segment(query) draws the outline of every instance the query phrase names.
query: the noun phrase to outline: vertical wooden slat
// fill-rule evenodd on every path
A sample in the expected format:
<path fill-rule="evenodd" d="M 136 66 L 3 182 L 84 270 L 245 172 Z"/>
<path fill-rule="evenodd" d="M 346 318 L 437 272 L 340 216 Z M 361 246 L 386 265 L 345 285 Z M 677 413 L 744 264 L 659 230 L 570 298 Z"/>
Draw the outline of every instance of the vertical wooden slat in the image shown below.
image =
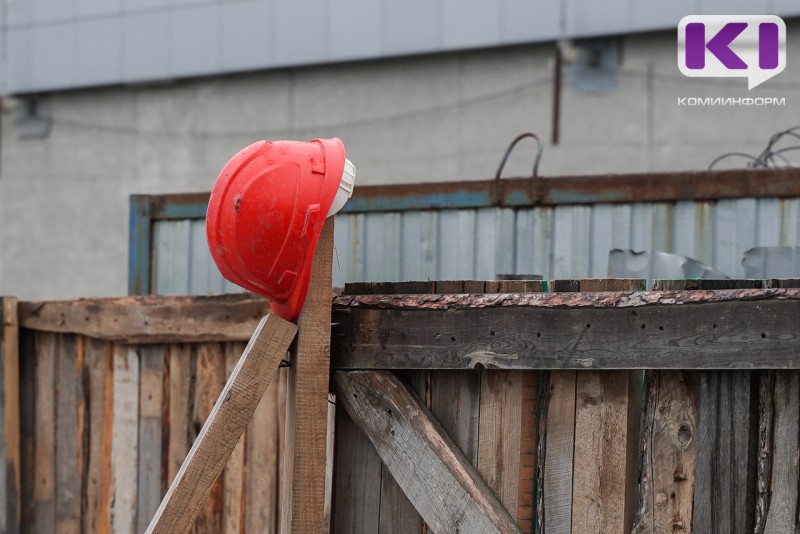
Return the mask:
<path fill-rule="evenodd" d="M 111 430 L 113 398 L 113 344 L 87 337 L 85 348 L 85 360 L 88 377 L 88 450 L 86 476 L 86 504 L 83 519 L 83 531 L 101 534 L 110 533 L 109 516 L 109 505 L 111 472 L 110 468 L 111 448 Z"/>
<path fill-rule="evenodd" d="M 445 370 L 440 370 L 431 374 L 430 394 L 431 400 L 431 412 L 445 431 L 462 452 L 473 467 L 478 467 L 479 459 L 479 432 L 484 432 L 479 427 L 479 419 L 483 414 L 479 412 L 482 395 L 480 372 L 468 370 L 457 370 L 453 371 Z"/>
<path fill-rule="evenodd" d="M 773 456 L 770 489 L 771 494 L 764 532 L 769 533 L 795 532 L 798 527 L 796 514 L 798 503 L 798 482 L 800 475 L 798 468 L 798 458 L 800 454 L 798 443 L 800 412 L 800 374 L 796 371 L 781 371 L 776 373 L 774 391 L 774 403 Z"/>
<path fill-rule="evenodd" d="M 281 533 L 303 534 L 322 531 L 325 498 L 326 444 L 328 409 L 329 362 L 334 218 L 325 221 L 314 255 L 308 292 L 298 323 L 298 334 L 295 352 L 288 376 L 287 403 L 286 452 L 284 465 L 285 475 L 282 488 Z"/>
<path fill-rule="evenodd" d="M 21 330 L 19 334 L 20 408 L 20 472 L 29 474 L 20 478 L 20 502 L 21 506 L 20 515 L 20 532 L 34 532 L 34 523 L 35 511 L 34 492 L 37 476 L 35 469 L 36 445 L 35 439 L 36 421 L 36 380 L 38 364 L 37 357 L 37 341 L 38 335 L 32 330 Z"/>
<path fill-rule="evenodd" d="M 17 299 L 13 297 L 0 297 L 0 365 L 2 365 L 2 377 L 0 384 L 2 391 L 0 398 L 3 422 L 4 439 L 2 444 L 3 454 L 2 473 L 0 493 L 2 494 L 0 515 L 3 523 L 0 527 L 6 534 L 16 534 L 20 531 L 21 505 L 20 469 L 21 465 L 20 452 L 21 439 L 20 428 L 20 396 L 19 341 L 17 310 Z"/>
<path fill-rule="evenodd" d="M 379 532 L 381 508 L 381 461 L 372 445 L 364 434 L 360 431 L 342 406 L 337 403 L 336 427 L 335 467 L 334 514 L 333 533 L 338 534 L 366 534 Z"/>
<path fill-rule="evenodd" d="M 554 371 L 549 372 L 549 395 L 544 463 L 543 487 L 539 489 L 543 492 L 544 528 L 547 534 L 571 533 L 572 507 L 575 416 L 576 371 Z M 555 292 L 580 291 L 579 280 L 552 280 L 549 284 L 550 290 Z"/>
<path fill-rule="evenodd" d="M 646 374 L 645 395 L 646 403 L 642 436 L 640 508 L 635 521 L 633 533 L 675 532 L 700 532 L 692 528 L 698 420 L 698 373 L 679 371 L 660 371 Z"/>
<path fill-rule="evenodd" d="M 140 350 L 139 403 L 139 444 L 137 515 L 137 531 L 141 533 L 145 531 L 151 518 L 158 508 L 162 495 L 163 484 L 161 478 L 162 468 L 162 411 L 165 352 L 163 346 L 155 345 L 151 346 L 142 346 Z"/>
<path fill-rule="evenodd" d="M 57 339 L 56 358 L 57 377 L 56 426 L 56 532 L 60 534 L 76 533 L 80 531 L 81 521 L 82 469 L 82 443 L 83 431 L 82 410 L 78 405 L 83 403 L 83 385 L 81 373 L 83 365 L 83 340 L 78 341 L 75 335 L 59 335 Z"/>
<path fill-rule="evenodd" d="M 244 490 L 245 474 L 245 445 L 247 438 L 247 434 L 243 434 L 233 451 L 224 471 L 223 477 L 224 491 L 223 532 L 227 534 L 240 534 L 244 532 L 244 515 L 245 511 L 244 500 L 246 494 Z M 224 347 L 226 374 L 226 380 L 231 374 L 239 358 L 245 349 L 245 345 L 240 343 L 227 343 Z M 263 503 L 264 508 L 269 507 L 269 500 Z"/>
<path fill-rule="evenodd" d="M 773 432 L 774 401 L 773 397 L 776 371 L 760 371 L 759 376 L 759 394 L 758 413 L 759 427 L 757 440 L 757 480 L 756 485 L 754 529 L 754 534 L 764 534 L 770 499 L 771 477 L 773 452 L 772 446 Z"/>
<path fill-rule="evenodd" d="M 638 429 L 639 413 L 636 385 L 640 373 L 633 371 L 597 371 L 587 370 L 576 373 L 576 411 L 572 521 L 573 533 L 594 532 L 596 528 L 608 533 L 627 533 L 631 530 L 635 509 L 635 500 Z M 644 291 L 646 281 L 638 279 L 587 279 L 579 281 L 580 292 L 625 291 Z M 591 325 L 587 325 L 587 333 L 591 333 Z"/>
<path fill-rule="evenodd" d="M 247 471 L 246 532 L 276 532 L 278 525 L 279 495 L 278 467 L 279 461 L 279 414 L 278 395 L 281 380 L 285 381 L 285 374 L 279 372 L 274 381 L 269 385 L 254 414 L 247 431 Z"/>
<path fill-rule="evenodd" d="M 174 479 L 190 448 L 190 427 L 191 416 L 190 405 L 191 387 L 193 379 L 193 371 L 196 361 L 192 353 L 192 346 L 188 344 L 173 344 L 167 346 L 169 371 L 168 382 L 169 400 L 168 431 L 167 486 Z"/>
<path fill-rule="evenodd" d="M 33 507 L 31 521 L 31 533 L 49 533 L 55 532 L 56 520 L 55 495 L 56 486 L 55 399 L 55 387 L 56 335 L 48 333 L 37 333 L 36 338 L 35 357 L 36 361 L 34 383 L 35 394 L 34 403 L 34 438 Z"/>
<path fill-rule="evenodd" d="M 112 447 L 111 451 L 112 483 L 111 530 L 116 534 L 134 534 L 137 525 L 136 508 L 138 480 L 138 446 L 139 380 L 139 356 L 134 347 L 117 344 L 114 348 Z"/>
<path fill-rule="evenodd" d="M 195 437 L 199 432 L 212 410 L 217 399 L 225 384 L 225 371 L 226 367 L 224 354 L 220 343 L 202 343 L 197 346 L 196 357 L 196 378 L 193 421 Z M 224 504 L 223 491 L 223 478 L 219 477 L 216 481 L 209 496 L 203 505 L 193 527 L 193 532 L 200 534 L 206 534 L 218 533 L 222 530 L 223 508 Z"/>

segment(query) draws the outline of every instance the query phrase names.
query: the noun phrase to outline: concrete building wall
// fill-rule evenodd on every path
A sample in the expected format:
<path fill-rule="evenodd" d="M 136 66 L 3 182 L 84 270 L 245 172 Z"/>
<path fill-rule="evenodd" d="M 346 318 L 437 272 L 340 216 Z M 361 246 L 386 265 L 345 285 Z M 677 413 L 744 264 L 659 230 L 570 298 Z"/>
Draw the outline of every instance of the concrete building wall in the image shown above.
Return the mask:
<path fill-rule="evenodd" d="M 571 67 L 564 69 L 559 145 L 552 145 L 553 43 L 280 70 L 152 85 L 126 86 L 55 93 L 47 97 L 53 124 L 44 138 L 20 139 L 13 112 L 3 113 L 0 158 L 0 294 L 12 294 L 29 300 L 125 294 L 127 274 L 128 194 L 209 191 L 218 172 L 230 156 L 248 143 L 263 138 L 341 137 L 358 169 L 358 184 L 484 179 L 492 177 L 505 147 L 519 133 L 530 130 L 542 136 L 545 146 L 539 174 L 546 176 L 705 168 L 714 157 L 728 151 L 759 152 L 773 132 L 797 124 L 800 98 L 800 47 L 790 38 L 800 25 L 789 20 L 788 64 L 784 73 L 748 93 L 745 80 L 721 81 L 684 78 L 676 68 L 675 32 L 633 35 L 623 38 L 615 89 L 595 94 L 573 90 Z M 786 107 L 689 107 L 677 105 L 677 98 L 694 96 L 734 97 L 759 96 L 786 97 Z M 522 142 L 508 163 L 505 176 L 530 175 L 533 147 Z"/>

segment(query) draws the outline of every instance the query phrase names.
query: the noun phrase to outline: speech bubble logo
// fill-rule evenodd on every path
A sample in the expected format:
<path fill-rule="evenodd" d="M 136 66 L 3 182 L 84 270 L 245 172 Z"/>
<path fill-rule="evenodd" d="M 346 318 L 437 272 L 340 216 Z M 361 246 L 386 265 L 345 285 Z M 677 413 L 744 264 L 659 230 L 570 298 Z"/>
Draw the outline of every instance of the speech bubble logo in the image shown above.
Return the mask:
<path fill-rule="evenodd" d="M 678 66 L 681 73 L 689 77 L 747 77 L 750 90 L 784 71 L 786 64 L 786 27 L 782 18 L 772 15 L 745 15 L 737 16 L 715 15 L 691 15 L 683 18 L 678 25 Z"/>

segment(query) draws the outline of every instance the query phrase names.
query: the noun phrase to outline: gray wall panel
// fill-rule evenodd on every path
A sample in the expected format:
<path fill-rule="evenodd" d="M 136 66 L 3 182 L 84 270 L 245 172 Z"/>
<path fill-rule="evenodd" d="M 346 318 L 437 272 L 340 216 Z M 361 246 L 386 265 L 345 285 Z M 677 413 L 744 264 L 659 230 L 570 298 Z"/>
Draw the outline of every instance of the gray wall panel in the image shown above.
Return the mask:
<path fill-rule="evenodd" d="M 236 70 L 257 68 L 273 62 L 273 34 L 271 27 L 273 16 L 273 6 L 271 2 L 264 2 L 260 0 L 245 2 L 232 2 L 223 4 L 221 8 L 222 28 L 222 60 L 224 67 Z"/>
<path fill-rule="evenodd" d="M 75 0 L 26 0 L 32 3 L 31 16 L 31 22 L 35 24 L 49 23 L 71 19 L 75 13 Z"/>
<path fill-rule="evenodd" d="M 327 59 L 328 27 L 327 1 L 323 0 L 311 0 L 300 2 L 293 0 L 275 0 L 275 18 L 269 27 L 275 34 L 275 63 L 282 66 L 289 65 L 322 62 Z"/>
<path fill-rule="evenodd" d="M 170 52 L 171 42 L 170 30 L 171 24 L 171 12 L 147 12 L 129 15 L 124 18 L 123 37 L 123 80 L 132 82 L 136 81 L 157 79 L 171 76 Z"/>
<path fill-rule="evenodd" d="M 178 76 L 201 74 L 209 69 L 218 70 L 222 67 L 222 50 L 220 34 L 221 28 L 221 7 L 215 4 L 198 7 L 194 7 L 181 10 L 179 16 L 172 17 L 171 26 L 172 51 L 171 64 L 173 73 Z"/>
<path fill-rule="evenodd" d="M 75 82 L 74 70 L 76 37 L 75 32 L 75 25 L 61 23 L 52 25 L 38 26 L 33 26 L 31 30 L 30 41 L 32 52 L 30 70 L 31 68 L 31 83 L 36 86 L 46 88 L 57 87 L 63 83 L 70 85 Z"/>
<path fill-rule="evenodd" d="M 381 40 L 382 20 L 382 3 L 371 0 L 329 0 L 329 41 L 328 50 L 330 59 L 349 59 L 362 57 L 368 51 L 380 52 L 382 46 Z"/>
<path fill-rule="evenodd" d="M 597 35 L 621 33 L 625 33 L 631 29 L 629 1 L 622 0 L 606 2 L 598 2 L 594 0 L 567 0 L 566 5 L 566 20 L 565 31 L 567 35 Z"/>
<path fill-rule="evenodd" d="M 505 0 L 502 4 L 501 25 L 501 36 L 510 41 L 528 41 L 533 34 L 543 40 L 557 39 L 561 34 L 560 25 L 562 3 L 554 0 Z"/>
<path fill-rule="evenodd" d="M 428 0 L 383 0 L 383 51 L 388 55 L 435 50 L 441 46 L 442 7 L 440 2 L 432 2 Z"/>
<path fill-rule="evenodd" d="M 123 8 L 123 0 L 75 0 L 75 14 L 78 19 L 85 17 L 92 17 L 117 14 L 121 13 Z"/>
<path fill-rule="evenodd" d="M 496 45 L 502 42 L 500 32 L 500 20 L 501 12 L 498 3 L 490 2 L 465 2 L 461 0 L 442 0 L 443 6 L 443 44 L 446 49 L 474 47 L 478 43 L 485 45 Z"/>
<path fill-rule="evenodd" d="M 77 54 L 75 58 L 76 62 L 76 77 L 89 83 L 112 83 L 122 78 L 122 39 L 121 18 L 94 18 L 80 21 L 75 25 Z"/>

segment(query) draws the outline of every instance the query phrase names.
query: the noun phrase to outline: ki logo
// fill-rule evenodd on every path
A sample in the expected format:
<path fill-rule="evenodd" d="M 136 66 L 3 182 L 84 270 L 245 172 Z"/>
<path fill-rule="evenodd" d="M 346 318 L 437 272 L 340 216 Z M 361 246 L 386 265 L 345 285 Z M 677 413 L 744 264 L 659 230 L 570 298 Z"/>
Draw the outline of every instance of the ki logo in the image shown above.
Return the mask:
<path fill-rule="evenodd" d="M 772 15 L 751 15 L 733 16 L 715 15 L 707 16 L 691 15 L 683 18 L 678 25 L 678 66 L 682 74 L 689 77 L 746 77 L 748 81 L 748 89 L 752 89 L 783 71 L 786 64 L 786 27 L 782 18 Z"/>

